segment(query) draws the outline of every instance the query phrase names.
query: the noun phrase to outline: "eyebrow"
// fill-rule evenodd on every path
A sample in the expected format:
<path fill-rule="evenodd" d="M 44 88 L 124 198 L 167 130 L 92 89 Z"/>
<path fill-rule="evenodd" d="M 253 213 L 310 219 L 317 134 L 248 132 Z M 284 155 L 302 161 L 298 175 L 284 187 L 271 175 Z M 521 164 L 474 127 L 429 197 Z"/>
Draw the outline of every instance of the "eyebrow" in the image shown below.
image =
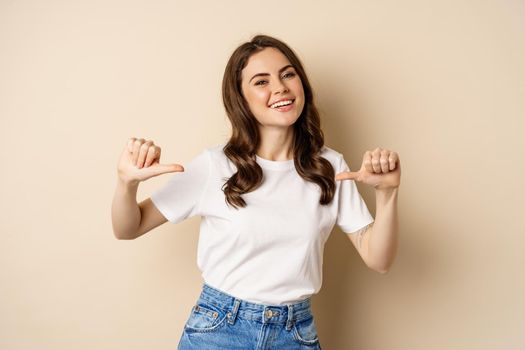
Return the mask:
<path fill-rule="evenodd" d="M 255 77 L 260 76 L 266 76 L 271 75 L 268 73 L 257 73 L 251 78 L 249 82 L 255 78 Z M 280 73 L 288 68 L 292 67 L 293 68 L 295 69 L 296 68 L 292 65 L 290 64 L 285 66 L 280 69 L 279 68 L 279 73 Z"/>

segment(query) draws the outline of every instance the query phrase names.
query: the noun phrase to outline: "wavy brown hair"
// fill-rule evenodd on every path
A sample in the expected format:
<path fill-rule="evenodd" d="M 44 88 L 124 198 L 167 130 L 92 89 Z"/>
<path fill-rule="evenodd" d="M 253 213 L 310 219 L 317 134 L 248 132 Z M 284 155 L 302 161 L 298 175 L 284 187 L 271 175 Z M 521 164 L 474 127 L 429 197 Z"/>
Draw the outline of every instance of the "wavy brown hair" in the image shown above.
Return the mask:
<path fill-rule="evenodd" d="M 241 87 L 242 78 L 241 74 L 251 56 L 267 47 L 275 48 L 285 55 L 295 69 L 301 80 L 305 97 L 305 103 L 301 114 L 293 126 L 294 132 L 292 144 L 295 168 L 299 175 L 307 181 L 315 183 L 320 187 L 321 191 L 319 203 L 323 205 L 329 204 L 333 199 L 335 191 L 335 172 L 329 161 L 319 155 L 324 143 L 324 136 L 320 124 L 320 117 L 313 100 L 313 92 L 301 62 L 292 49 L 283 42 L 273 37 L 265 35 L 256 35 L 248 42 L 242 44 L 234 50 L 225 68 L 222 85 L 222 93 L 223 101 L 227 115 L 232 125 L 232 135 L 223 148 L 224 154 L 237 166 L 237 172 L 228 179 L 222 187 L 226 202 L 234 207 L 245 207 L 246 203 L 241 195 L 255 190 L 261 185 L 263 178 L 263 171 L 256 161 L 255 156 L 260 144 L 260 135 L 256 120 L 249 108 L 248 104 L 243 95 Z"/>

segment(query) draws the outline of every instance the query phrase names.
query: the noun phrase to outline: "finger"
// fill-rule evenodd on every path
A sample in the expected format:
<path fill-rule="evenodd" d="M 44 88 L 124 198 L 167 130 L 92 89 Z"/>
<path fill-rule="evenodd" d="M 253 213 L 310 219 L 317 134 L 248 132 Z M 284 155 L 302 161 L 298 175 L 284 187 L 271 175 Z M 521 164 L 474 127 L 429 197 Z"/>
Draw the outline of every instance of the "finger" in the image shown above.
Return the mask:
<path fill-rule="evenodd" d="M 156 162 L 152 166 L 147 169 L 151 170 L 153 174 L 153 176 L 157 176 L 162 174 L 176 172 L 184 172 L 184 168 L 182 165 L 178 164 L 160 164 Z"/>
<path fill-rule="evenodd" d="M 153 143 L 152 141 L 148 140 L 141 145 L 139 153 L 139 156 L 137 160 L 137 166 L 138 168 L 142 168 L 144 165 L 145 159 L 149 149 Z"/>
<path fill-rule="evenodd" d="M 389 169 L 392 170 L 390 171 L 395 170 L 398 160 L 399 159 L 397 153 L 395 152 L 391 152 L 391 153 L 388 160 L 389 162 Z"/>
<path fill-rule="evenodd" d="M 380 158 L 380 150 L 381 149 L 377 148 L 372 152 L 372 164 L 373 172 L 377 173 L 381 173 Z"/>
<path fill-rule="evenodd" d="M 363 164 L 367 172 L 373 173 L 372 160 L 372 155 L 370 151 L 366 151 L 364 156 L 363 157 Z"/>
<path fill-rule="evenodd" d="M 388 173 L 389 171 L 389 163 L 388 159 L 390 154 L 390 151 L 388 150 L 382 150 L 381 152 L 380 161 L 380 165 L 382 173 Z"/>
<path fill-rule="evenodd" d="M 134 144 L 133 142 L 133 147 L 132 164 L 136 166 L 137 164 L 137 160 L 139 156 L 139 154 L 140 148 L 143 142 L 144 144 L 145 140 L 142 138 L 138 138 L 140 139 L 135 139 Z"/>
<path fill-rule="evenodd" d="M 133 151 L 133 144 L 135 140 L 135 138 L 133 137 L 131 138 L 129 138 L 127 144 L 127 148 L 128 152 L 132 153 Z"/>
<path fill-rule="evenodd" d="M 148 153 L 147 151 L 146 159 L 144 165 L 144 167 L 149 167 L 154 161 L 154 160 L 158 159 L 160 147 L 153 145 L 152 146 L 148 148 Z"/>
<path fill-rule="evenodd" d="M 360 176 L 360 173 L 358 172 L 344 172 L 337 174 L 335 178 L 337 180 L 359 180 Z"/>

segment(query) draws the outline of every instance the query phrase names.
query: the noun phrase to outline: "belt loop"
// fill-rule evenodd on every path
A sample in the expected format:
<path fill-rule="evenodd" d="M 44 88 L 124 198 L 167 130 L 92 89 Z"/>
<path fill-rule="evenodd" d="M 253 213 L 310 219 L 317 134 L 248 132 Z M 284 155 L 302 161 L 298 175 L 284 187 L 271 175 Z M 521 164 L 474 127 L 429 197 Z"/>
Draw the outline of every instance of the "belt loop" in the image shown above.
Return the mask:
<path fill-rule="evenodd" d="M 286 330 L 290 330 L 292 328 L 293 320 L 293 306 L 292 304 L 288 304 L 288 317 L 286 325 Z"/>
<path fill-rule="evenodd" d="M 238 309 L 240 304 L 240 300 L 235 298 L 233 308 L 231 312 L 228 312 L 227 317 L 228 315 L 228 323 L 232 324 L 233 325 L 237 315 Z"/>

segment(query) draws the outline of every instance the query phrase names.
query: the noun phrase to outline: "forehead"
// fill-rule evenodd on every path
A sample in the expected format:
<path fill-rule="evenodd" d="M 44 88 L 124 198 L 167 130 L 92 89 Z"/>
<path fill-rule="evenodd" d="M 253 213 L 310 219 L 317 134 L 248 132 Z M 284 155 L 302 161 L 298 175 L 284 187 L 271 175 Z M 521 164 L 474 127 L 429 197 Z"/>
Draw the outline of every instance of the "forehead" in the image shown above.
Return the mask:
<path fill-rule="evenodd" d="M 242 71 L 243 80 L 245 78 L 249 78 L 253 75 L 259 73 L 269 73 L 278 72 L 279 69 L 286 65 L 290 64 L 289 60 L 279 50 L 271 47 L 267 47 L 249 57 L 246 67 Z"/>

